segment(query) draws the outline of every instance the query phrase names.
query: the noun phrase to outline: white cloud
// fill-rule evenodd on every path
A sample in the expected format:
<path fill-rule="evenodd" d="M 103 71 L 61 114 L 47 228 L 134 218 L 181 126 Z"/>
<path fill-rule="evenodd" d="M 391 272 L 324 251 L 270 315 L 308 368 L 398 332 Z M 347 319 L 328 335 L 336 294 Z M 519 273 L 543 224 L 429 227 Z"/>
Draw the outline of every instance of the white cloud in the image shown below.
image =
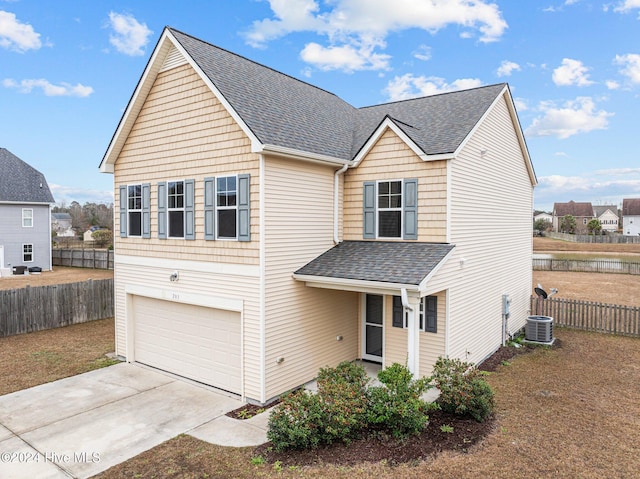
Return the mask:
<path fill-rule="evenodd" d="M 640 84 L 640 54 L 627 54 L 625 55 L 615 55 L 614 63 L 623 67 L 619 71 L 621 74 L 629 78 L 630 81 L 635 84 Z"/>
<path fill-rule="evenodd" d="M 636 9 L 640 8 L 640 0 L 624 0 L 624 1 L 618 4 L 614 9 L 615 12 L 624 13 L 628 13 L 634 9 Z"/>
<path fill-rule="evenodd" d="M 316 53 L 327 52 L 339 58 L 328 63 L 333 68 L 341 68 L 351 71 L 359 69 L 363 65 L 370 69 L 377 63 L 382 70 L 388 67 L 388 59 L 380 62 L 378 57 L 383 55 L 374 52 L 375 48 L 385 49 L 385 39 L 390 33 L 415 28 L 434 33 L 450 25 L 457 25 L 464 29 L 461 36 L 465 37 L 476 36 L 480 42 L 498 41 L 508 27 L 497 5 L 486 0 L 433 0 L 426 2 L 417 2 L 413 0 L 334 0 L 324 2 L 321 9 L 320 2 L 315 0 L 269 0 L 274 17 L 255 21 L 245 35 L 247 42 L 254 47 L 263 47 L 267 42 L 294 32 L 310 31 L 327 37 L 329 45 L 323 46 L 313 43 L 305 46 L 306 54 L 317 61 Z M 365 58 L 356 58 L 359 54 Z M 347 57 L 352 61 L 345 61 Z"/>
<path fill-rule="evenodd" d="M 514 98 L 514 103 L 516 107 L 517 111 L 521 112 L 529 109 L 528 105 L 526 100 L 521 98 Z"/>
<path fill-rule="evenodd" d="M 513 71 L 520 71 L 521 69 L 520 65 L 512 61 L 504 60 L 501 64 L 499 68 L 497 69 L 496 73 L 498 77 L 509 76 L 511 75 Z"/>
<path fill-rule="evenodd" d="M 432 56 L 431 47 L 430 47 L 426 45 L 420 45 L 417 50 L 413 52 L 413 56 L 418 59 L 421 60 L 426 61 L 430 60 Z"/>
<path fill-rule="evenodd" d="M 442 78 L 436 77 L 415 76 L 411 74 L 406 74 L 402 76 L 397 76 L 388 83 L 384 91 L 388 96 L 389 101 L 396 101 L 454 91 L 478 87 L 482 85 L 481 79 L 458 79 L 449 84 Z"/>
<path fill-rule="evenodd" d="M 531 126 L 526 129 L 525 134 L 532 136 L 554 136 L 560 139 L 565 139 L 577 134 L 608 128 L 608 118 L 614 114 L 601 110 L 596 111 L 594 100 L 589 97 L 578 97 L 574 100 L 568 101 L 562 106 L 558 107 L 552 102 L 543 102 L 538 106 L 544 115 L 533 120 Z"/>
<path fill-rule="evenodd" d="M 144 49 L 149 41 L 149 37 L 154 32 L 150 30 L 145 23 L 140 23 L 131 15 L 109 12 L 109 25 L 113 30 L 109 37 L 110 43 L 115 47 L 118 52 L 131 56 L 139 56 L 145 53 Z"/>
<path fill-rule="evenodd" d="M 584 66 L 581 61 L 567 58 L 562 59 L 562 65 L 554 70 L 552 77 L 555 84 L 559 86 L 568 86 L 572 85 L 581 86 L 587 86 L 593 84 L 593 82 L 589 80 L 588 68 Z"/>
<path fill-rule="evenodd" d="M 620 84 L 616 81 L 612 80 L 607 80 L 606 82 L 605 80 L 605 84 L 608 90 L 616 90 L 620 88 Z"/>
<path fill-rule="evenodd" d="M 306 62 L 326 71 L 331 70 L 342 70 L 347 72 L 351 72 L 357 70 L 371 70 L 388 69 L 389 55 L 377 53 L 373 52 L 374 45 L 365 45 L 358 47 L 351 45 L 334 46 L 324 47 L 316 43 L 308 43 L 301 52 L 301 58 Z"/>
<path fill-rule="evenodd" d="M 0 47 L 22 53 L 31 49 L 36 50 L 41 48 L 42 44 L 40 40 L 40 34 L 35 32 L 32 26 L 28 24 L 19 22 L 15 14 L 0 10 Z"/>
<path fill-rule="evenodd" d="M 88 202 L 109 204 L 113 204 L 114 198 L 113 190 L 86 189 L 49 183 L 50 189 L 58 205 L 64 203 L 67 205 L 74 201 L 76 201 L 81 204 Z"/>
<path fill-rule="evenodd" d="M 57 85 L 55 85 L 44 79 L 29 79 L 18 82 L 12 79 L 5 79 L 3 82 L 3 86 L 7 88 L 15 88 L 22 93 L 31 93 L 35 88 L 40 88 L 46 96 L 61 96 L 84 97 L 91 95 L 94 91 L 92 87 L 86 86 L 79 83 L 75 86 L 64 82 Z"/>

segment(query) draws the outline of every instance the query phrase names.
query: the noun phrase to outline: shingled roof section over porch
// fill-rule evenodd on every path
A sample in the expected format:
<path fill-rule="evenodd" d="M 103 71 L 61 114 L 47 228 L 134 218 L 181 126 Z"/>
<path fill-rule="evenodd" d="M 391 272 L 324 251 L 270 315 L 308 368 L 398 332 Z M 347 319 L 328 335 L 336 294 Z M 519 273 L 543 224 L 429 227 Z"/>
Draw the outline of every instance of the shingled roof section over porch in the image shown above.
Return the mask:
<path fill-rule="evenodd" d="M 443 243 L 360 241 L 345 241 L 335 246 L 293 273 L 293 277 L 298 280 L 330 287 L 359 291 L 365 291 L 372 288 L 398 291 L 402 289 L 419 292 L 423 288 L 427 281 L 444 262 L 454 249 L 455 245 Z"/>

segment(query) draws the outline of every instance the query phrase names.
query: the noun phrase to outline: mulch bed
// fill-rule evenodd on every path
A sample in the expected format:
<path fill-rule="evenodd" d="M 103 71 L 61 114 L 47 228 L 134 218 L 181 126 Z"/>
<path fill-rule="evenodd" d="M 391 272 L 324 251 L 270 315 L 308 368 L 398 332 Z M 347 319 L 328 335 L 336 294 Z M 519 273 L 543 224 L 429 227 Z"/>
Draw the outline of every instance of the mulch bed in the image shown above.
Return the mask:
<path fill-rule="evenodd" d="M 242 420 L 249 419 L 254 416 L 263 412 L 267 409 L 279 404 L 282 400 L 278 399 L 265 406 L 260 406 L 252 404 L 246 404 L 230 412 L 226 413 L 226 416 L 236 419 Z"/>
<path fill-rule="evenodd" d="M 428 425 L 421 434 L 402 439 L 373 434 L 368 437 L 354 441 L 349 444 L 338 443 L 307 450 L 294 450 L 275 452 L 269 443 L 259 446 L 253 452 L 253 456 L 260 456 L 268 463 L 278 462 L 284 466 L 308 466 L 326 464 L 342 465 L 346 466 L 366 462 L 387 461 L 388 464 L 393 465 L 432 458 L 439 453 L 446 450 L 465 452 L 480 441 L 493 429 L 495 421 L 493 417 L 481 423 L 469 418 L 463 418 L 438 411 L 430 412 Z M 444 425 L 452 427 L 454 432 L 443 432 L 440 427 Z"/>

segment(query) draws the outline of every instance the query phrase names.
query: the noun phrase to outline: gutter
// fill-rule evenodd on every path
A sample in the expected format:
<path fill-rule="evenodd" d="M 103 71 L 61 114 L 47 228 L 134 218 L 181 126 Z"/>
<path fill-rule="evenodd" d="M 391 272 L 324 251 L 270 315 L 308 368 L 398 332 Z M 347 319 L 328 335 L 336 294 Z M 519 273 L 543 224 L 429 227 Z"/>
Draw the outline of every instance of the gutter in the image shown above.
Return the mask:
<path fill-rule="evenodd" d="M 338 232 L 339 220 L 338 216 L 339 208 L 339 176 L 344 173 L 348 169 L 349 165 L 345 163 L 341 168 L 334 173 L 334 236 L 334 244 L 339 244 L 340 242 Z"/>

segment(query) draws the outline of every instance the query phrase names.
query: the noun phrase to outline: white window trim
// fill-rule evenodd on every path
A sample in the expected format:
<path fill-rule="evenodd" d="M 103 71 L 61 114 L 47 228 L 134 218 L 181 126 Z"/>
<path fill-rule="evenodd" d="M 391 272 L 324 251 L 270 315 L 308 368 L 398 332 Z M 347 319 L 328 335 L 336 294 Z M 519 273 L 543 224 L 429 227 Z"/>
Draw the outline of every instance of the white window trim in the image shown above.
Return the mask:
<path fill-rule="evenodd" d="M 168 239 L 185 239 L 186 234 L 185 231 L 186 226 L 185 221 L 186 220 L 185 209 L 186 196 L 185 189 L 186 179 L 178 179 L 176 180 L 168 180 L 166 183 L 166 189 L 167 193 L 166 204 L 167 209 L 166 214 L 166 231 Z M 179 183 L 180 181 L 183 185 L 183 190 L 182 194 L 183 200 L 183 208 L 170 208 L 169 204 L 170 190 L 170 183 Z M 183 229 L 182 236 L 170 236 L 171 229 L 170 224 L 170 211 L 181 211 L 183 215 Z"/>
<path fill-rule="evenodd" d="M 376 224 L 376 239 L 403 239 L 403 226 L 404 217 L 403 219 L 404 187 L 404 179 L 385 179 L 383 180 L 376 180 L 375 204 Z M 378 206 L 379 192 L 379 187 L 380 183 L 391 183 L 394 182 L 400 182 L 400 207 L 390 208 L 381 208 Z M 381 223 L 379 213 L 382 211 L 400 211 L 400 236 L 381 236 L 379 231 Z"/>
<path fill-rule="evenodd" d="M 33 228 L 34 220 L 33 209 L 31 208 L 23 208 L 22 211 L 22 227 L 25 228 Z M 31 220 L 31 224 L 29 225 L 25 225 L 25 221 L 26 219 L 30 219 Z M 28 210 L 31 214 L 30 218 L 26 218 L 25 214 Z"/>
<path fill-rule="evenodd" d="M 143 227 L 142 222 L 142 184 L 140 183 L 135 184 L 127 185 L 127 237 L 142 237 L 142 231 Z M 140 186 L 140 209 L 129 208 L 129 198 L 130 200 L 129 191 L 129 187 Z M 140 235 L 135 235 L 131 234 L 130 217 L 131 212 L 140 212 Z"/>
<path fill-rule="evenodd" d="M 34 248 L 32 243 L 27 243 L 22 245 L 22 258 L 24 263 L 33 263 L 34 261 Z M 31 250 L 30 254 L 31 256 L 31 260 L 26 260 L 25 257 L 25 247 L 28 247 L 26 246 L 30 246 Z"/>
<path fill-rule="evenodd" d="M 215 230 L 215 239 L 222 241 L 238 241 L 238 199 L 239 201 L 238 192 L 238 174 L 232 174 L 230 175 L 221 175 L 215 177 L 214 200 L 215 222 L 214 220 Z M 218 206 L 217 200 L 219 192 L 218 189 L 218 180 L 222 178 L 231 178 L 231 177 L 235 178 L 236 186 L 235 192 L 236 192 L 236 206 Z M 218 211 L 235 210 L 236 214 L 235 229 L 235 237 L 219 237 L 219 227 L 220 223 L 218 215 Z"/>

